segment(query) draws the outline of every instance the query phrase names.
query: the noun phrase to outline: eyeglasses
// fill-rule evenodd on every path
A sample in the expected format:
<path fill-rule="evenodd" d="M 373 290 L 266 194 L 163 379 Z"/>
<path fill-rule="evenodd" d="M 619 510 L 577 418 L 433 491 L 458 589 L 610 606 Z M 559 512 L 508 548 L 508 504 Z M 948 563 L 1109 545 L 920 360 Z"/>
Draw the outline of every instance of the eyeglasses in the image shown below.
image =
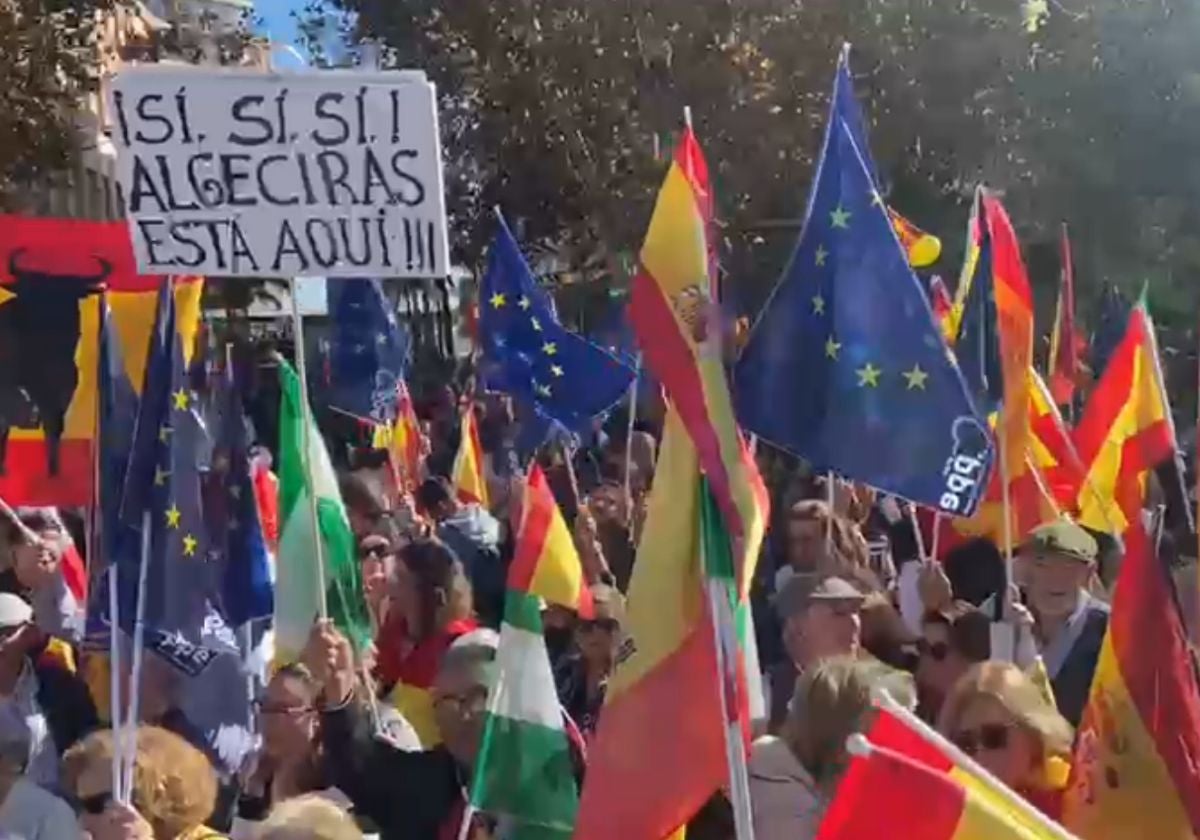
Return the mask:
<path fill-rule="evenodd" d="M 392 553 L 390 545 L 384 544 L 377 544 L 373 545 L 359 547 L 358 554 L 360 560 L 374 559 L 375 560 L 382 560 Z"/>
<path fill-rule="evenodd" d="M 453 694 L 445 693 L 437 695 L 434 699 L 434 706 L 453 705 L 459 714 L 479 712 L 486 708 L 488 697 L 488 690 L 480 685 L 468 691 L 460 694 Z"/>
<path fill-rule="evenodd" d="M 974 756 L 980 752 L 1005 750 L 1009 743 L 1009 726 L 1002 724 L 984 724 L 976 729 L 961 731 L 952 735 L 951 740 L 960 749 L 969 756 Z"/>
<path fill-rule="evenodd" d="M 112 792 L 103 792 L 96 794 L 84 797 L 75 796 L 71 798 L 71 803 L 77 813 L 86 813 L 92 815 L 97 815 L 102 814 L 113 800 Z"/>
<path fill-rule="evenodd" d="M 620 627 L 619 622 L 611 617 L 591 620 L 583 620 L 579 621 L 577 626 L 581 631 L 588 632 L 595 630 L 601 630 L 610 633 L 615 633 Z"/>
<path fill-rule="evenodd" d="M 919 655 L 923 657 L 927 656 L 936 662 L 940 662 L 944 661 L 950 652 L 949 645 L 945 642 L 937 642 L 931 643 L 924 639 L 917 640 L 917 650 Z"/>

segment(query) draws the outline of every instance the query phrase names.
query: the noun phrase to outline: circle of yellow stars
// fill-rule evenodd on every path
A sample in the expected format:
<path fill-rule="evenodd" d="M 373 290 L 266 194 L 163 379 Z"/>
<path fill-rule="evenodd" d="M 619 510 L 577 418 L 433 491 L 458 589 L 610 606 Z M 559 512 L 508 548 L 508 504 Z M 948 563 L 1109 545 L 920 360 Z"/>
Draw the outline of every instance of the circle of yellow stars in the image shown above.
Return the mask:
<path fill-rule="evenodd" d="M 501 309 L 508 305 L 508 298 L 506 294 L 501 292 L 495 292 L 488 298 L 490 306 L 494 309 Z M 548 383 L 542 383 L 535 380 L 533 384 L 534 391 L 540 396 L 546 398 L 553 396 L 553 387 Z M 542 344 L 541 352 L 548 357 L 555 357 L 558 353 L 558 346 L 556 342 L 547 341 Z M 533 304 L 527 295 L 521 295 L 517 301 L 517 307 L 526 312 Z M 551 375 L 556 379 L 565 376 L 565 369 L 560 365 L 552 363 L 549 367 Z M 540 320 L 535 316 L 531 315 L 529 319 L 531 328 L 536 332 L 543 332 L 543 327 Z"/>

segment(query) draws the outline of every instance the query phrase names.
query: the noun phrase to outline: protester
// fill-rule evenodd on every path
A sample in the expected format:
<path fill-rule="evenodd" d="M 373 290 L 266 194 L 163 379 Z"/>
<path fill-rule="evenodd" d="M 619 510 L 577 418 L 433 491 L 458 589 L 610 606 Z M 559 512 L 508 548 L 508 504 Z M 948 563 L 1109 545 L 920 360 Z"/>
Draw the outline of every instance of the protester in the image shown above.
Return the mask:
<path fill-rule="evenodd" d="M 436 523 L 436 536 L 450 548 L 461 562 L 473 589 L 480 620 L 489 626 L 498 626 L 503 610 L 506 570 L 501 551 L 501 529 L 498 521 L 478 504 L 462 504 L 456 497 L 453 489 L 445 478 L 437 477 L 425 480 L 419 488 L 416 500 L 420 511 Z"/>
<path fill-rule="evenodd" d="M 33 611 L 30 605 L 14 594 L 0 592 L 0 711 L 10 715 L 8 720 L 20 723 L 27 731 L 30 752 L 26 772 L 32 781 L 54 789 L 58 778 L 58 760 L 61 753 L 98 725 L 96 711 L 85 683 L 62 665 L 56 657 L 45 655 L 46 638 L 33 623 Z"/>
<path fill-rule="evenodd" d="M 24 840 L 68 840 L 78 835 L 73 813 L 66 803 L 39 786 L 26 774 L 31 752 L 31 733 L 24 719 L 12 707 L 5 707 L 0 712 L 0 837 Z"/>
<path fill-rule="evenodd" d="M 630 519 L 630 501 L 626 497 L 625 488 L 612 479 L 605 479 L 587 497 L 585 509 L 576 519 L 577 531 L 581 523 L 590 524 L 591 535 L 603 554 L 603 560 L 596 565 L 612 574 L 616 588 L 623 592 L 627 590 L 631 576 L 636 552 L 636 547 Z"/>
<path fill-rule="evenodd" d="M 576 653 L 565 660 L 555 672 L 559 698 L 564 708 L 584 736 L 590 737 L 594 733 L 622 639 L 621 631 L 624 614 L 624 598 L 615 588 L 604 584 L 593 584 L 590 588 L 595 609 L 593 618 L 577 620 L 575 627 Z"/>
<path fill-rule="evenodd" d="M 389 519 L 382 519 L 359 539 L 357 549 L 364 597 L 373 627 L 376 631 L 384 625 L 389 583 L 393 576 L 399 537 L 395 527 Z"/>
<path fill-rule="evenodd" d="M 429 690 L 443 655 L 454 641 L 479 626 L 473 616 L 472 588 L 455 553 L 446 545 L 436 540 L 418 540 L 404 546 L 398 554 L 389 595 L 388 618 L 378 637 L 376 672 L 382 691 L 388 693 L 395 708 L 414 727 L 423 745 L 429 747 L 439 742 Z"/>
<path fill-rule="evenodd" d="M 362 475 L 355 473 L 348 473 L 339 477 L 339 488 L 352 532 L 358 539 L 369 533 L 385 514 L 386 510 L 381 497 Z"/>
<path fill-rule="evenodd" d="M 0 575 L 0 592 L 17 594 L 32 605 L 35 622 L 44 633 L 74 643 L 82 638 L 84 615 L 82 607 L 76 600 L 65 580 L 62 569 L 63 559 L 71 538 L 55 508 L 20 508 L 16 514 L 22 527 L 12 527 L 10 535 L 12 566 Z"/>
<path fill-rule="evenodd" d="M 1018 561 L 1040 650 L 1059 710 L 1072 725 L 1078 725 L 1087 700 L 1108 623 L 1109 606 L 1090 594 L 1087 587 L 1094 573 L 1098 548 L 1095 539 L 1078 525 L 1064 520 L 1041 526 L 1033 531 L 1021 549 Z"/>
<path fill-rule="evenodd" d="M 804 499 L 793 504 L 786 517 L 784 563 L 776 572 L 775 587 L 778 592 L 792 574 L 835 574 L 850 580 L 864 593 L 881 589 L 878 578 L 871 571 L 868 545 L 855 524 L 837 514 L 831 514 L 828 504 L 820 499 Z"/>
<path fill-rule="evenodd" d="M 216 840 L 223 836 L 204 825 L 212 813 L 217 794 L 217 779 L 207 758 L 182 738 L 160 727 L 143 725 L 137 729 L 131 804 L 121 805 L 115 801 L 112 773 L 113 737 L 111 730 L 97 731 L 70 749 L 63 759 L 64 786 L 78 807 L 80 827 L 94 840 Z"/>
<path fill-rule="evenodd" d="M 872 690 L 884 688 L 899 702 L 908 706 L 914 698 L 910 678 L 877 662 L 838 656 L 815 663 L 798 680 L 779 736 L 766 736 L 753 743 L 748 770 L 755 836 L 758 840 L 810 840 L 814 838 L 827 805 L 846 764 L 845 742 L 849 735 L 865 730 L 872 707 Z"/>
<path fill-rule="evenodd" d="M 783 642 L 788 658 L 771 670 L 770 678 L 768 731 L 777 733 L 788 713 L 788 701 L 792 696 L 796 678 L 820 660 L 836 656 L 858 656 L 861 629 L 859 613 L 864 601 L 864 595 L 845 579 L 827 574 L 798 574 L 789 579 L 776 596 L 775 606 L 783 628 Z"/>
<path fill-rule="evenodd" d="M 926 613 L 922 627 L 922 636 L 918 643 L 919 658 L 915 674 L 919 701 L 918 714 L 928 722 L 935 723 L 946 696 L 971 666 L 987 660 L 990 655 L 990 635 L 991 621 L 986 614 L 964 601 L 952 601 L 946 606 Z"/>
<path fill-rule="evenodd" d="M 363 835 L 354 821 L 340 808 L 319 796 L 305 795 L 283 802 L 274 809 L 259 831 L 254 836 L 254 840 L 363 840 Z"/>
<path fill-rule="evenodd" d="M 1073 728 L 1047 700 L 1041 690 L 1021 669 L 1009 663 L 990 661 L 973 666 L 958 682 L 943 705 L 938 726 L 941 733 L 1003 783 L 1023 796 L 1049 816 L 1058 820 L 1062 795 L 1068 780 Z"/>

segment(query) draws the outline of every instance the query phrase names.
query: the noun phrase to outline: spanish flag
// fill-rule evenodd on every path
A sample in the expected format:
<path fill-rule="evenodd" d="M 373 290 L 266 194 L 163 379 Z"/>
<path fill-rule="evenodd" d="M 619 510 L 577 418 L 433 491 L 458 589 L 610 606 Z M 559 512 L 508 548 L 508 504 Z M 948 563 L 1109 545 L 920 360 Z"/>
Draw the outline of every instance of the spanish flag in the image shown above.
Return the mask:
<path fill-rule="evenodd" d="M 685 129 L 657 199 L 640 255 L 640 268 L 632 287 L 629 315 L 648 369 L 662 383 L 692 441 L 733 542 L 739 589 L 747 593 L 757 554 L 744 551 L 745 546 L 762 539 L 765 489 L 736 425 L 725 369 L 714 243 L 712 236 L 713 196 L 706 163 L 691 127 Z"/>
<path fill-rule="evenodd" d="M 1171 457 L 1176 448 L 1176 437 L 1164 389 L 1153 326 L 1142 299 L 1131 313 L 1125 333 L 1088 400 L 1074 433 L 1076 447 L 1087 469 L 1085 483 L 1079 494 L 1079 523 L 1096 530 L 1116 534 L 1122 533 L 1138 520 L 1148 473 Z"/>
<path fill-rule="evenodd" d="M 461 431 L 459 448 L 453 464 L 452 478 L 459 500 L 468 503 L 477 503 L 485 507 L 489 506 L 489 501 L 484 466 L 483 450 L 480 442 L 477 424 L 473 408 L 469 404 L 464 407 L 461 422 Z"/>
<path fill-rule="evenodd" d="M 1064 825 L 1086 838 L 1192 838 L 1200 834 L 1200 700 L 1194 667 L 1169 577 L 1140 521 L 1135 520 L 1125 535 L 1125 555 L 1115 591 L 1109 623 L 1076 742 L 1072 780 L 1064 804 Z"/>
<path fill-rule="evenodd" d="M 1061 258 L 1060 284 L 1056 307 L 1055 321 L 1051 335 L 1049 361 L 1050 388 L 1057 404 L 1068 405 L 1073 401 L 1081 367 L 1080 357 L 1086 344 L 1076 327 L 1073 273 L 1073 265 L 1066 223 L 1062 224 L 1060 252 Z"/>
<path fill-rule="evenodd" d="M 662 447 L 627 601 L 628 642 L 609 684 L 604 708 L 589 754 L 589 767 L 582 793 L 575 840 L 612 840 L 617 837 L 656 840 L 674 835 L 728 779 L 725 740 L 727 717 L 723 715 L 714 628 L 702 558 L 717 537 L 703 530 L 715 517 L 706 516 L 699 456 L 674 406 L 668 410 Z M 756 554 L 760 542 L 751 542 L 745 551 Z"/>
<path fill-rule="evenodd" d="M 408 386 L 402 380 L 398 386 L 396 418 L 393 422 L 375 427 L 372 444 L 373 448 L 386 451 L 400 492 L 413 492 L 421 480 L 423 456 L 420 424 L 415 412 Z"/>
<path fill-rule="evenodd" d="M 573 539 L 542 470 L 536 463 L 530 471 L 526 484 L 513 560 L 508 573 L 508 589 L 539 597 L 549 603 L 571 608 L 584 618 L 592 616 L 593 608 L 590 591 L 584 578 L 582 567 Z"/>
<path fill-rule="evenodd" d="M 928 267 L 937 261 L 941 253 L 941 243 L 939 238 L 923 230 L 889 206 L 888 215 L 898 239 L 906 254 L 909 264 L 914 268 Z"/>
<path fill-rule="evenodd" d="M 1046 383 L 1034 368 L 1030 368 L 1030 437 L 1028 452 L 1033 466 L 1038 469 L 1055 504 L 1064 511 L 1074 513 L 1086 470 L 1067 426 Z"/>

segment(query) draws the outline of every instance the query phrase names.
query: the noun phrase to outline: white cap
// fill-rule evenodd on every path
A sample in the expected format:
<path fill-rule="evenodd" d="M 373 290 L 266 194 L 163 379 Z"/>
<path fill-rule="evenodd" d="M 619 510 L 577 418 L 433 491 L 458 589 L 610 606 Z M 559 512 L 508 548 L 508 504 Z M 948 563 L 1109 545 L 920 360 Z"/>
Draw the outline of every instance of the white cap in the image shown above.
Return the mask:
<path fill-rule="evenodd" d="M 31 606 L 23 599 L 13 593 L 0 593 L 0 629 L 4 629 L 18 626 L 29 623 L 33 620 L 33 611 Z"/>

